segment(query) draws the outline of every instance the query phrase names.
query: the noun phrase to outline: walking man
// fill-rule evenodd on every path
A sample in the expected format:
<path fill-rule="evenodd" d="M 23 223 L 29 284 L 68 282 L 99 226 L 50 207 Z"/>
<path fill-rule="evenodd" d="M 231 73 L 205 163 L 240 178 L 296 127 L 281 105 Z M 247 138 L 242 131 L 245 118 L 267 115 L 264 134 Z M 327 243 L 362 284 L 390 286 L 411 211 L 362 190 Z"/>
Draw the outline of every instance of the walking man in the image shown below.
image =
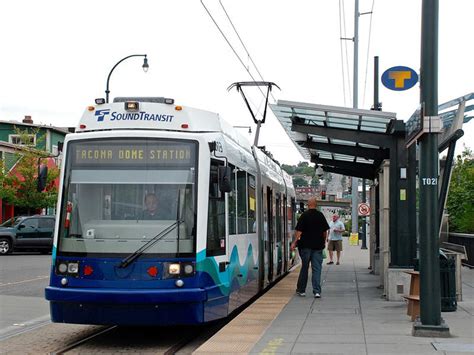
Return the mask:
<path fill-rule="evenodd" d="M 297 244 L 302 263 L 300 273 L 298 278 L 296 291 L 298 295 L 304 297 L 307 284 L 309 264 L 311 263 L 312 271 L 312 282 L 313 294 L 315 298 L 321 298 L 321 276 L 323 256 L 322 252 L 326 245 L 328 226 L 327 222 L 324 216 L 320 211 L 316 210 L 316 198 L 313 197 L 308 200 L 308 210 L 303 213 L 298 220 L 295 230 L 295 239 L 291 245 L 291 250 L 295 249 Z"/>
<path fill-rule="evenodd" d="M 328 241 L 329 260 L 328 265 L 334 264 L 333 259 L 333 252 L 336 251 L 337 260 L 336 265 L 340 265 L 340 258 L 342 250 L 342 234 L 345 230 L 345 226 L 339 219 L 338 215 L 334 214 L 332 217 L 332 221 L 330 224 L 329 243 Z"/>

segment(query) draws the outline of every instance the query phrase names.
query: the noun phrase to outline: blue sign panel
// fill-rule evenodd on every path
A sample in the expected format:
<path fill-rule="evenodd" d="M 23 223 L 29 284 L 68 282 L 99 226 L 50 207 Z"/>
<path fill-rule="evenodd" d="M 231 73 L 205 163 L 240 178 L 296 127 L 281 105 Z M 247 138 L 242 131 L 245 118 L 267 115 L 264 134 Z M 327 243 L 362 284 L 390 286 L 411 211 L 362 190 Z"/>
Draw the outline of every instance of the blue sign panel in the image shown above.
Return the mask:
<path fill-rule="evenodd" d="M 418 74 L 412 69 L 408 67 L 402 66 L 398 66 L 387 69 L 383 74 L 382 77 L 382 84 L 387 88 L 391 90 L 400 91 L 406 90 L 412 88 L 418 81 Z"/>

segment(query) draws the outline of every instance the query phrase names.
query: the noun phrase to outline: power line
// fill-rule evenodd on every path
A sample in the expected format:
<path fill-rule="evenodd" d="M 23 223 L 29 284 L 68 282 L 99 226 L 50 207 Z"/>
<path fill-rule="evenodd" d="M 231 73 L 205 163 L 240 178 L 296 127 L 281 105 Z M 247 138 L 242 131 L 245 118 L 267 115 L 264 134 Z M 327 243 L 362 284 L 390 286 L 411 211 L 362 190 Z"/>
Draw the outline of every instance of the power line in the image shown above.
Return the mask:
<path fill-rule="evenodd" d="M 369 56 L 370 46 L 371 38 L 372 20 L 373 16 L 373 12 L 375 0 L 372 0 L 372 7 L 370 13 L 369 32 L 368 39 L 367 52 L 366 65 L 365 76 L 364 89 L 363 100 L 363 104 L 365 104 L 365 100 L 367 83 L 368 68 Z"/>
<path fill-rule="evenodd" d="M 346 107 L 346 94 L 345 81 L 344 58 L 342 37 L 342 27 L 341 8 L 341 0 L 339 0 L 339 23 L 340 37 L 340 41 L 341 61 L 342 81 L 343 92 L 344 104 Z"/>
<path fill-rule="evenodd" d="M 349 64 L 348 59 L 349 58 L 348 53 L 347 46 L 347 42 L 344 43 L 345 47 L 346 57 L 347 77 L 349 94 L 349 97 L 352 97 L 351 85 Z M 345 13 L 345 11 L 344 0 L 342 0 L 342 8 L 343 24 L 344 38 L 346 38 L 347 37 L 346 32 Z"/>

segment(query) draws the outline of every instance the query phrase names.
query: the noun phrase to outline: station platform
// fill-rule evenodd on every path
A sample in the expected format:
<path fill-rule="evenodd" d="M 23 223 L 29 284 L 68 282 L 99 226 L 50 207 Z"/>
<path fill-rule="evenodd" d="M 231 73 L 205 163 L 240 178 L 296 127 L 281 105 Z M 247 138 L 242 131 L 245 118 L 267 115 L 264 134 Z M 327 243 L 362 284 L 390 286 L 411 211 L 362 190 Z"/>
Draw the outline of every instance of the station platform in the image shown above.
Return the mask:
<path fill-rule="evenodd" d="M 322 298 L 316 299 L 312 297 L 312 290 L 308 281 L 306 297 L 299 297 L 295 292 L 299 268 L 291 272 L 255 302 L 248 307 L 205 343 L 195 350 L 194 354 L 331 354 L 459 354 L 474 353 L 474 270 L 462 267 L 463 301 L 458 303 L 456 312 L 442 312 L 442 316 L 450 330 L 451 338 L 429 338 L 412 336 L 413 323 L 407 313 L 407 305 L 404 301 L 394 302 L 387 301 L 382 297 L 383 290 L 379 288 L 381 277 L 371 274 L 368 269 L 369 255 L 368 250 L 361 250 L 359 246 L 350 246 L 345 238 L 341 265 L 326 265 L 327 259 L 323 262 L 322 283 Z"/>

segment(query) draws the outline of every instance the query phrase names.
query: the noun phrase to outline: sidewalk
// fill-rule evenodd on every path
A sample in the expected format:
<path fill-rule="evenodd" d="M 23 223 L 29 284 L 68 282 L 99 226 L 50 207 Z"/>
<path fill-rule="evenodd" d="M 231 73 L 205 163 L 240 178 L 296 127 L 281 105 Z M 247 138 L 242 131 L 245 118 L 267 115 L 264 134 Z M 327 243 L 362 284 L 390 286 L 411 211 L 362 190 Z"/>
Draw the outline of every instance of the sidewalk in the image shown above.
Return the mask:
<path fill-rule="evenodd" d="M 458 304 L 457 312 L 443 312 L 442 317 L 450 328 L 451 338 L 423 338 L 411 336 L 412 323 L 406 313 L 407 307 L 405 302 L 389 302 L 381 298 L 382 290 L 378 289 L 380 277 L 368 273 L 368 250 L 361 250 L 359 246 L 348 246 L 346 239 L 341 265 L 323 266 L 322 299 L 313 299 L 311 287 L 307 287 L 307 297 L 300 297 L 294 294 L 298 270 L 292 272 L 196 351 L 195 354 L 212 353 L 292 354 L 383 354 L 390 353 L 413 354 L 458 354 L 474 353 L 474 271 L 463 267 L 463 301 Z"/>

